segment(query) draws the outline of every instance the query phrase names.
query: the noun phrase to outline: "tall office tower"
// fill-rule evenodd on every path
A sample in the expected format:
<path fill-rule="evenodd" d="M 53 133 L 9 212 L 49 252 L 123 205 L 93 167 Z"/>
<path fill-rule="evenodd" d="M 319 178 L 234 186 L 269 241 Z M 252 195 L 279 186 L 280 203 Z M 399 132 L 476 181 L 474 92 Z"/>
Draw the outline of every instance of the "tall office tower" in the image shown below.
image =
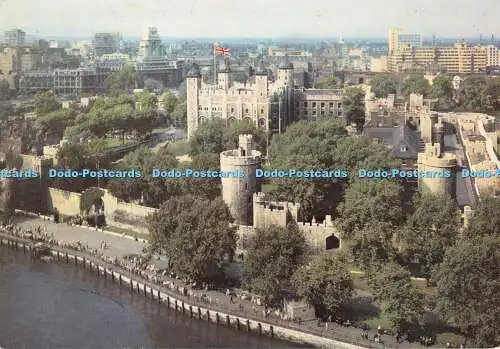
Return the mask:
<path fill-rule="evenodd" d="M 121 37 L 119 33 L 101 32 L 99 33 L 95 33 L 92 42 L 93 52 L 95 56 L 101 56 L 105 54 L 110 54 L 114 53 L 119 52 L 120 46 Z"/>
<path fill-rule="evenodd" d="M 20 29 L 15 28 L 17 29 L 14 29 L 8 30 L 4 32 L 5 42 L 8 45 L 13 45 L 11 46 L 18 45 L 22 45 L 25 43 L 26 33 Z"/>

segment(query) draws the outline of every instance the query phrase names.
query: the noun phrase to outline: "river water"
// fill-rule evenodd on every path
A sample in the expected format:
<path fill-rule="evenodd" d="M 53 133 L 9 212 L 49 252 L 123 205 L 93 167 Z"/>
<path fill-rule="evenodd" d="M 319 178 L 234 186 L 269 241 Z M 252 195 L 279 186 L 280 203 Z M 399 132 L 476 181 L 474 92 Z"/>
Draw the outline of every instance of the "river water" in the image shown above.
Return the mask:
<path fill-rule="evenodd" d="M 156 300 L 149 300 L 111 282 L 98 278 L 94 274 L 75 266 L 34 260 L 20 252 L 0 248 L 0 346 L 8 349 L 107 348 L 285 348 L 299 348 L 300 346 L 249 333 L 226 328 L 184 316 L 157 304 Z"/>

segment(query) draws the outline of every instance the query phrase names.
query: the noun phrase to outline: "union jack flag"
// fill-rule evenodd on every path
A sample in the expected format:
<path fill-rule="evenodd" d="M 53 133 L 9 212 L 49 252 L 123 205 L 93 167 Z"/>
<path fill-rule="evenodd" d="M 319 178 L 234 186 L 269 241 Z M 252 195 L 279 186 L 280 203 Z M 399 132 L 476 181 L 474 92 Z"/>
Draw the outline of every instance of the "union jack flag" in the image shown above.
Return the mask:
<path fill-rule="evenodd" d="M 214 44 L 214 54 L 225 56 L 230 56 L 231 54 L 231 48 L 226 48 L 222 47 L 217 44 Z"/>

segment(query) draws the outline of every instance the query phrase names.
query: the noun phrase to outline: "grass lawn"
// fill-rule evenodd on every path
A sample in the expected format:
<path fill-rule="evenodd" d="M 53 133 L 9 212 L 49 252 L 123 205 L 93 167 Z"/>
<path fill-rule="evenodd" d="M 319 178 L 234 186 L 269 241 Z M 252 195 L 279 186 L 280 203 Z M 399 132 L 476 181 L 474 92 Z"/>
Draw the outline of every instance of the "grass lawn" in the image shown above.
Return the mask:
<path fill-rule="evenodd" d="M 110 225 L 106 225 L 105 230 L 106 230 L 120 234 L 125 234 L 125 235 L 139 238 L 147 240 L 151 237 L 147 234 L 138 233 L 128 229 L 121 228 L 114 226 Z"/>
<path fill-rule="evenodd" d="M 134 140 L 129 139 L 125 139 L 125 143 L 123 143 L 123 140 L 119 138 L 108 138 L 107 140 L 106 138 L 107 148 L 112 148 L 124 145 L 125 144 L 129 144 L 134 142 Z"/>
<path fill-rule="evenodd" d="M 185 155 L 189 153 L 189 144 L 187 140 L 180 140 L 170 143 L 168 143 L 168 147 L 167 148 L 169 152 L 176 156 L 180 156 Z"/>

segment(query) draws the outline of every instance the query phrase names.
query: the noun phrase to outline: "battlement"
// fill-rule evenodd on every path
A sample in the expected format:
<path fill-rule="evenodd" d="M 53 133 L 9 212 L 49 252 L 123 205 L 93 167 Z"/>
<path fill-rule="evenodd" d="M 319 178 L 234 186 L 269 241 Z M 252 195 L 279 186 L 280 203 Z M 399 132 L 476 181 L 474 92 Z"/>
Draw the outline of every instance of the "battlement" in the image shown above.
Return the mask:
<path fill-rule="evenodd" d="M 458 163 L 455 155 L 450 153 L 442 153 L 440 144 L 438 143 L 430 144 L 432 143 L 427 143 L 424 152 L 418 154 L 418 163 L 427 166 L 442 168 L 447 168 L 456 167 Z"/>

